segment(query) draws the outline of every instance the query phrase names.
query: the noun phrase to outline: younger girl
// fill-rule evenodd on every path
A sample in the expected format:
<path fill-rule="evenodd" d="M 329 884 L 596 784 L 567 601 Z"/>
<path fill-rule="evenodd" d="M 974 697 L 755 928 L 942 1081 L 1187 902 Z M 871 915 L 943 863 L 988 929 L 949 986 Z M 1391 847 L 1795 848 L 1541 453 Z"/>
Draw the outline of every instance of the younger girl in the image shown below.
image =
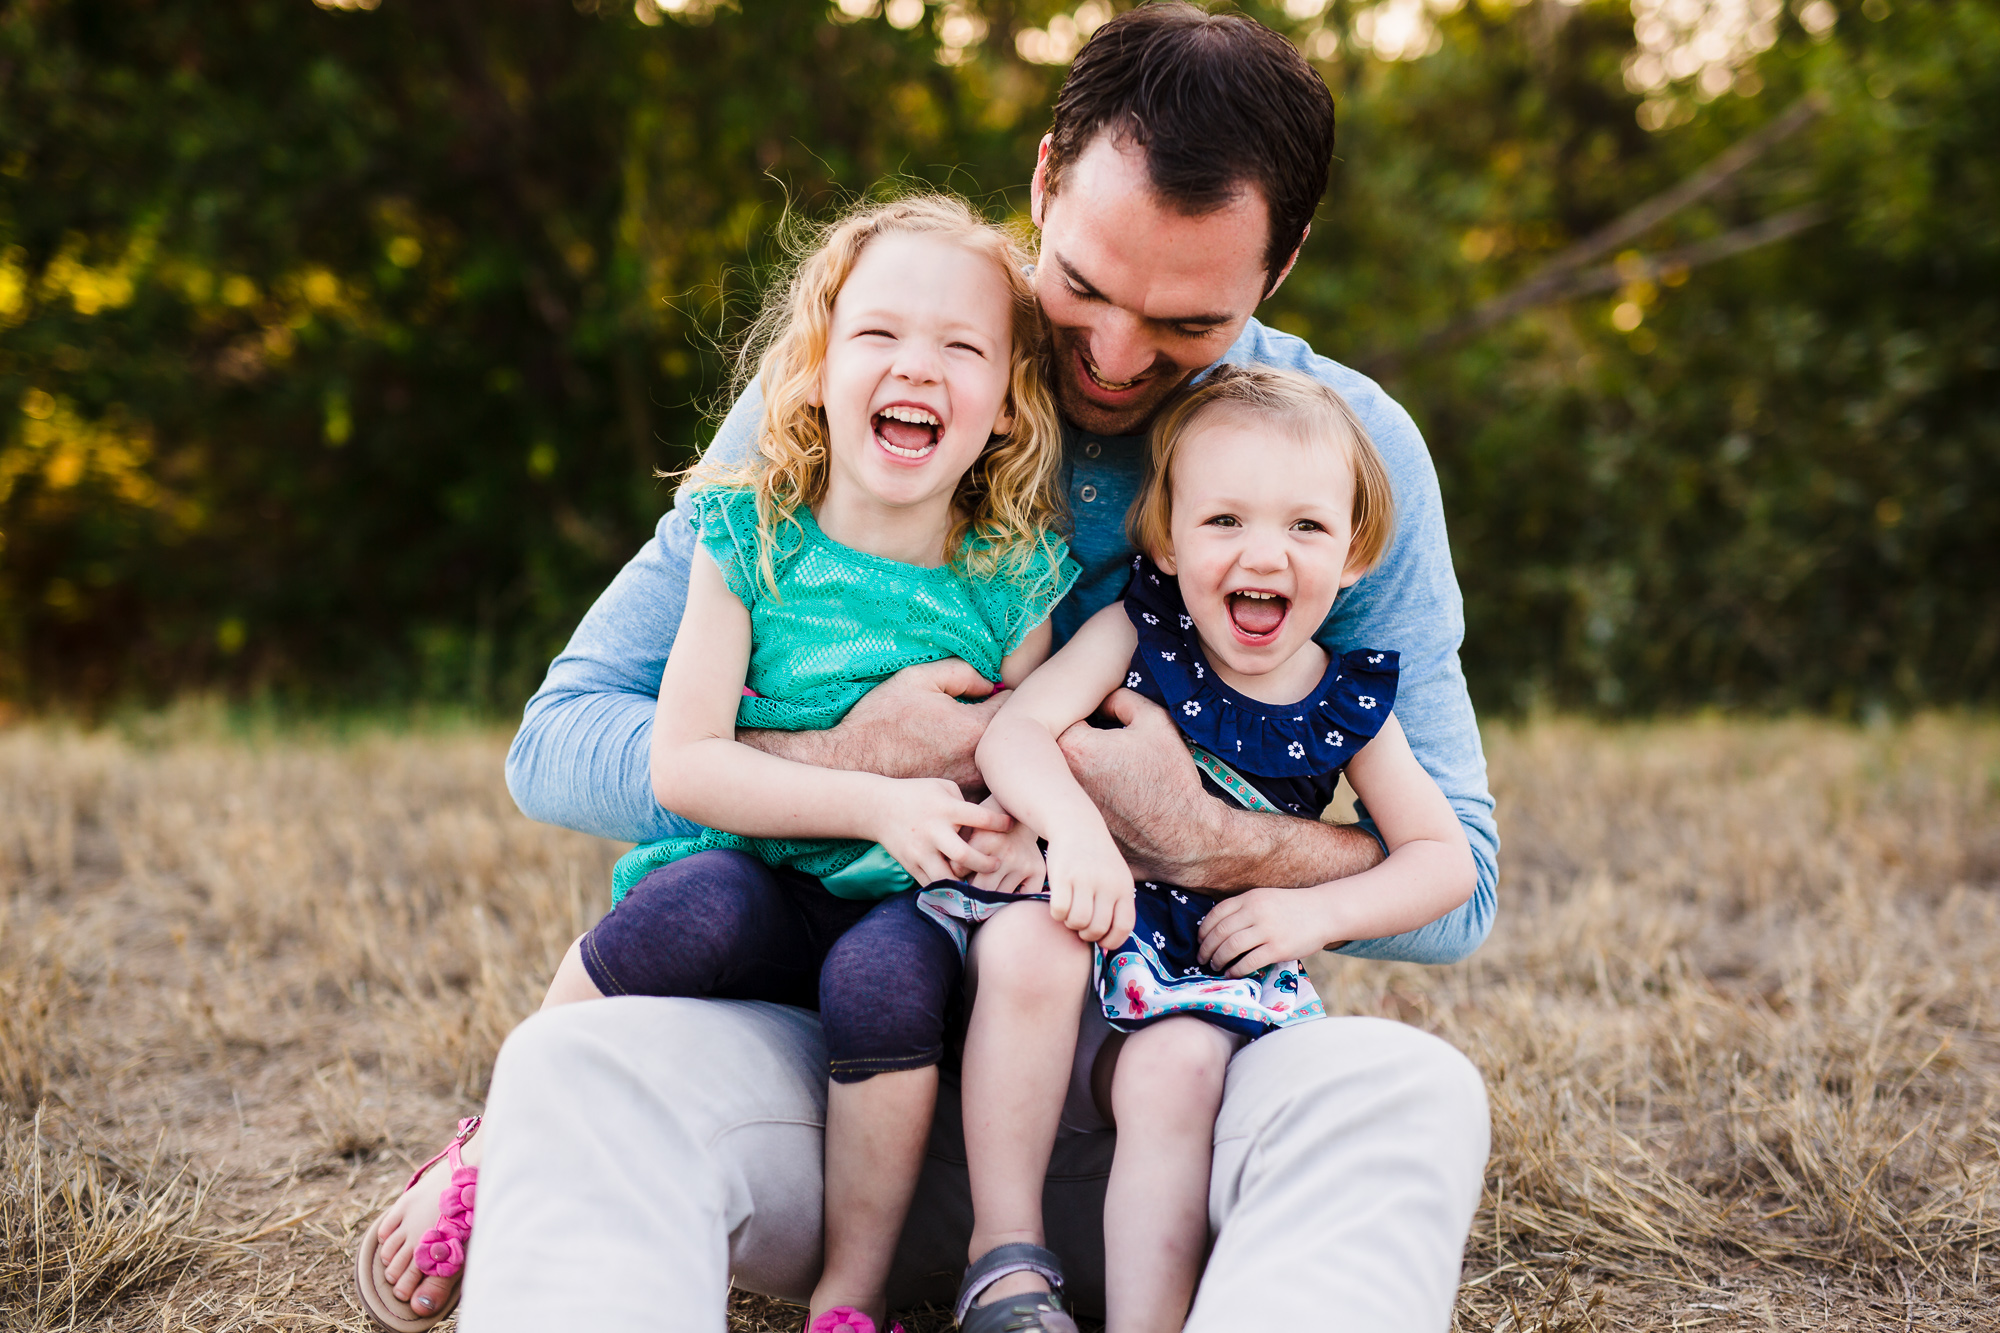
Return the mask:
<path fill-rule="evenodd" d="M 1124 1035 L 1105 1042 L 1092 1080 L 1119 1135 L 1104 1215 L 1108 1333 L 1162 1333 L 1182 1327 L 1206 1251 L 1212 1137 L 1228 1059 L 1247 1039 L 1324 1013 L 1296 958 L 1354 939 L 1394 935 L 1435 920 L 1467 899 L 1475 882 L 1472 856 L 1453 809 L 1413 756 L 1392 711 L 1398 674 L 1394 652 L 1356 649 L 1335 657 L 1313 640 L 1337 595 L 1381 559 L 1393 526 L 1387 470 L 1339 394 L 1294 373 L 1222 368 L 1168 410 L 1154 427 L 1150 472 L 1128 522 L 1139 554 L 1124 599 L 1100 612 L 1002 707 L 977 749 L 981 773 L 1006 809 L 1047 841 L 1048 913 L 1101 948 L 1096 981 L 1103 1017 Z M 1313 819 L 1329 804 L 1344 770 L 1389 854 L 1375 869 L 1316 887 L 1201 891 L 1150 883 L 1136 886 L 1101 817 L 1068 771 L 1056 739 L 1123 686 L 1167 708 L 1215 796 L 1257 809 Z M 935 887 L 924 904 L 961 917 L 994 917 L 978 931 L 977 967 L 988 975 L 1011 972 L 1034 941 L 995 932 L 1027 911 L 995 895 Z M 1011 1086 L 1015 1067 L 1040 1068 L 1042 1057 L 1021 1043 L 967 1041 L 964 1076 L 968 1107 L 980 1088 Z M 976 1262 L 959 1299 L 967 1333 L 984 1333 L 977 1300 L 988 1274 Z M 1005 1272 L 995 1294 L 1056 1277 L 1046 1268 Z M 1052 1123 L 1064 1089 L 1041 1083 L 1043 1123 Z M 973 1034 L 987 1017 L 984 991 L 974 999 Z M 1055 1326 L 1012 1321 L 1009 1330 Z"/>
<path fill-rule="evenodd" d="M 886 1277 L 925 1150 L 947 1008 L 959 985 L 960 957 L 949 938 L 915 909 L 913 886 L 948 877 L 952 865 L 1039 883 L 1040 853 L 995 804 L 968 804 L 953 783 L 807 767 L 738 743 L 736 728 L 830 728 L 874 685 L 909 665 L 958 657 L 992 681 L 1016 685 L 1049 653 L 1048 614 L 1076 577 L 1063 542 L 1052 535 L 1059 428 L 1039 370 L 1040 319 L 1015 246 L 956 199 L 922 196 L 859 212 L 832 228 L 789 285 L 758 372 L 766 403 L 755 458 L 744 468 L 704 465 L 691 478 L 700 539 L 683 618 L 662 678 L 652 743 L 652 783 L 659 803 L 713 831 L 634 850 L 618 866 L 615 910 L 568 950 L 544 1006 L 612 995 L 705 996 L 775 1001 L 820 1009 L 832 1064 L 826 1128 L 825 1268 L 810 1307 L 813 1333 L 871 1333 L 884 1315 Z M 428 1328 L 457 1298 L 423 1277 L 456 1279 L 471 1228 L 476 1121 L 443 1154 L 450 1183 L 422 1172 L 364 1241 L 356 1270 L 364 1305 L 385 1328 Z M 960 829 L 985 830 L 975 852 Z"/>

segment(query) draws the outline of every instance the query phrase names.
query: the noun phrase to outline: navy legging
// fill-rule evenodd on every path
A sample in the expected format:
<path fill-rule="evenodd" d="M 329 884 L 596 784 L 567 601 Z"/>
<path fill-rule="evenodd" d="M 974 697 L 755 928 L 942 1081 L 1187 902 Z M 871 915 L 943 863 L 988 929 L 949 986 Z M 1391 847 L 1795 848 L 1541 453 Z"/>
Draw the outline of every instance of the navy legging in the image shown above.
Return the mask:
<path fill-rule="evenodd" d="M 947 1019 L 959 995 L 962 964 L 952 938 L 917 909 L 914 890 L 872 903 L 840 899 L 826 892 L 817 879 L 794 870 L 774 868 L 739 850 L 713 850 L 673 862 L 650 873 L 581 940 L 581 955 L 592 981 L 603 994 L 766 1000 L 820 1010 L 833 1080 L 852 1084 L 882 1072 L 924 1068 L 941 1058 Z"/>

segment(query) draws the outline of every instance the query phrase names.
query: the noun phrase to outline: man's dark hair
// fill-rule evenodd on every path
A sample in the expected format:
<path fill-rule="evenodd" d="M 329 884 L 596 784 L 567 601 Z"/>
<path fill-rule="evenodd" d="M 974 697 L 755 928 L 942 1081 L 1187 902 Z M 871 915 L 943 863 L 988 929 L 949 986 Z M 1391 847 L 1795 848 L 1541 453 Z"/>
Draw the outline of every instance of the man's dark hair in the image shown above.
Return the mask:
<path fill-rule="evenodd" d="M 1048 195 L 1058 192 L 1064 172 L 1104 130 L 1145 149 L 1150 181 L 1165 202 L 1194 217 L 1228 205 L 1248 185 L 1255 185 L 1268 203 L 1271 233 L 1264 262 L 1273 280 L 1301 241 L 1327 185 L 1335 137 L 1335 107 L 1325 83 L 1287 40 L 1257 22 L 1236 14 L 1210 14 L 1189 3 L 1151 3 L 1126 12 L 1099 27 L 1077 56 L 1056 101 L 1044 182 Z"/>

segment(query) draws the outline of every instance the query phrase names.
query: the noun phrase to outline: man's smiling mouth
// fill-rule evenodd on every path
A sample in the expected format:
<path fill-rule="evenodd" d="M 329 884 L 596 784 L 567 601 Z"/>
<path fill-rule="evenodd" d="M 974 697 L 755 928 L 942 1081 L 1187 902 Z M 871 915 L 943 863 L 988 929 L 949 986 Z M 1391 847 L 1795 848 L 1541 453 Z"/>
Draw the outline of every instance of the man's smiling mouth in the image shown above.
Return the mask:
<path fill-rule="evenodd" d="M 1078 360 L 1090 382 L 1099 389 L 1111 393 L 1122 393 L 1130 390 L 1147 378 L 1145 374 L 1123 382 L 1108 380 L 1100 375 L 1086 353 L 1079 349 Z"/>

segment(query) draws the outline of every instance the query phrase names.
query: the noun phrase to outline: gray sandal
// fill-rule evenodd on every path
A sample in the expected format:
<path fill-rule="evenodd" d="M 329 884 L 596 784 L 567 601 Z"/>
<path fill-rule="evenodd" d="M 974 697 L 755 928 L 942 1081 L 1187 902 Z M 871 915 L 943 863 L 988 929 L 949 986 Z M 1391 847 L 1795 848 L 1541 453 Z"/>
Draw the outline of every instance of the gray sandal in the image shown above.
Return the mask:
<path fill-rule="evenodd" d="M 954 1316 L 962 1333 L 1078 1333 L 1077 1325 L 1063 1307 L 1064 1278 L 1058 1257 L 1046 1248 L 1025 1243 L 1010 1243 L 990 1250 L 967 1268 L 955 1303 Z M 977 1306 L 973 1302 L 997 1280 L 1018 1272 L 1034 1272 L 1049 1282 L 1051 1292 L 1025 1293 Z"/>

